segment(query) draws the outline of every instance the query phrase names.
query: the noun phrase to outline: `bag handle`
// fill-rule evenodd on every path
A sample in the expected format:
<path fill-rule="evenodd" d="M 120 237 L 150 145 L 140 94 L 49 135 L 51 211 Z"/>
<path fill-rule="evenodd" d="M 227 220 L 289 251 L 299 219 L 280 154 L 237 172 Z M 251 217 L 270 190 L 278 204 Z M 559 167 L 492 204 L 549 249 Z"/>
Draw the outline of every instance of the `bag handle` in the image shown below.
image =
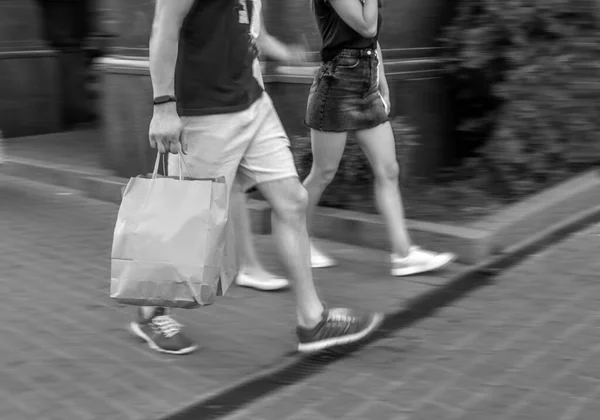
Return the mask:
<path fill-rule="evenodd" d="M 179 180 L 184 180 L 184 168 L 189 176 L 189 171 L 188 166 L 183 156 L 183 153 L 179 153 L 178 156 L 179 176 Z M 165 157 L 164 159 L 165 154 L 158 152 L 156 158 L 154 168 L 152 175 L 152 180 L 156 179 L 158 175 L 158 171 L 160 163 L 162 160 L 164 170 L 165 166 Z"/>

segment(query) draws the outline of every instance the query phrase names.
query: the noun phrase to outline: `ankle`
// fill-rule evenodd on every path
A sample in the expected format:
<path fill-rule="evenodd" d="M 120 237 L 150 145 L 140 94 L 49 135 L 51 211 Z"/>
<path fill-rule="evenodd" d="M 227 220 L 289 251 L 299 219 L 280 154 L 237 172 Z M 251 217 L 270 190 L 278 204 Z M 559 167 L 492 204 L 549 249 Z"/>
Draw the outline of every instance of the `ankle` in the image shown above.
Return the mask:
<path fill-rule="evenodd" d="M 248 273 L 260 271 L 264 271 L 261 266 L 260 264 L 253 262 L 244 262 L 239 264 L 239 271 L 241 272 Z"/>
<path fill-rule="evenodd" d="M 310 312 L 311 313 L 302 313 L 298 310 L 297 317 L 297 323 L 299 327 L 306 329 L 312 329 L 316 327 L 323 319 L 324 307 L 320 304 L 321 308 Z"/>
<path fill-rule="evenodd" d="M 302 328 L 304 329 L 311 330 L 315 328 L 318 324 L 322 322 L 323 318 L 322 314 L 318 317 L 310 318 L 304 318 L 298 317 L 297 325 Z"/>
<path fill-rule="evenodd" d="M 409 256 L 412 246 L 406 246 L 392 252 L 391 257 L 392 255 L 392 259 L 403 259 Z"/>
<path fill-rule="evenodd" d="M 145 319 L 151 319 L 155 312 L 158 308 L 156 307 L 151 307 L 143 306 L 145 307 L 140 307 L 140 312 L 141 316 Z"/>

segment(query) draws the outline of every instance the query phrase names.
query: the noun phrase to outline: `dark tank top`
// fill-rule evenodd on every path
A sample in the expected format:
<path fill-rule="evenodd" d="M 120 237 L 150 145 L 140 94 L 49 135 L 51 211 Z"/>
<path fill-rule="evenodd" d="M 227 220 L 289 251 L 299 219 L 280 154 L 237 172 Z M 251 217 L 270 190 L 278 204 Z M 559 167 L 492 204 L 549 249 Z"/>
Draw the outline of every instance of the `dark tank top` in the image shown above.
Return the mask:
<path fill-rule="evenodd" d="M 263 91 L 253 74 L 253 62 L 257 55 L 257 50 L 250 34 L 250 28 L 253 16 L 253 0 L 196 0 L 183 24 L 180 35 L 178 57 L 175 78 L 175 93 L 178 98 L 178 110 L 181 116 L 195 116 L 236 112 L 246 109 L 260 97 Z"/>
<path fill-rule="evenodd" d="M 366 38 L 358 33 L 342 20 L 334 9 L 327 0 L 311 0 L 313 3 L 313 10 L 316 20 L 317 26 L 322 38 L 321 59 L 325 62 L 331 61 L 342 49 L 357 49 L 376 48 L 377 43 L 382 23 L 382 19 L 381 10 L 379 11 L 376 37 L 370 38 Z M 380 10 L 382 7 L 382 0 L 378 0 Z"/>

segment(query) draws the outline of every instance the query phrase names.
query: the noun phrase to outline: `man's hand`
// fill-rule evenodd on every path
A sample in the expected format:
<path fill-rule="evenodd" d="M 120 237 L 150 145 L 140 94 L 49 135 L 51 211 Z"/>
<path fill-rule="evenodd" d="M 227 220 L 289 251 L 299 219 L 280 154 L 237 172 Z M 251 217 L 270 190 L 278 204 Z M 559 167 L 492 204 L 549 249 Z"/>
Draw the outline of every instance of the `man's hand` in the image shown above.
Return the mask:
<path fill-rule="evenodd" d="M 174 103 L 167 103 L 155 106 L 153 117 L 150 124 L 149 133 L 149 137 L 150 145 L 161 153 L 171 153 L 176 154 L 183 150 L 181 140 L 182 124 Z"/>
<path fill-rule="evenodd" d="M 287 45 L 288 53 L 288 58 L 287 62 L 290 64 L 305 64 L 308 60 L 308 52 L 306 48 L 302 45 L 298 44 Z"/>

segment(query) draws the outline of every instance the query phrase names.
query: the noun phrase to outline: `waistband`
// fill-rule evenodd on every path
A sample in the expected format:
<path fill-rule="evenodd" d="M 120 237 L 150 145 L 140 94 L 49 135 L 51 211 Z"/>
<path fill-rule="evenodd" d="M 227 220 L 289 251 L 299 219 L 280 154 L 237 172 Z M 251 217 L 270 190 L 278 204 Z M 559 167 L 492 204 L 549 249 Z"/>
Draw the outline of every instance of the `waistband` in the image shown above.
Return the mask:
<path fill-rule="evenodd" d="M 337 57 L 360 58 L 366 58 L 377 57 L 377 50 L 373 48 L 368 48 L 364 49 L 344 49 L 339 52 L 336 56 Z"/>

